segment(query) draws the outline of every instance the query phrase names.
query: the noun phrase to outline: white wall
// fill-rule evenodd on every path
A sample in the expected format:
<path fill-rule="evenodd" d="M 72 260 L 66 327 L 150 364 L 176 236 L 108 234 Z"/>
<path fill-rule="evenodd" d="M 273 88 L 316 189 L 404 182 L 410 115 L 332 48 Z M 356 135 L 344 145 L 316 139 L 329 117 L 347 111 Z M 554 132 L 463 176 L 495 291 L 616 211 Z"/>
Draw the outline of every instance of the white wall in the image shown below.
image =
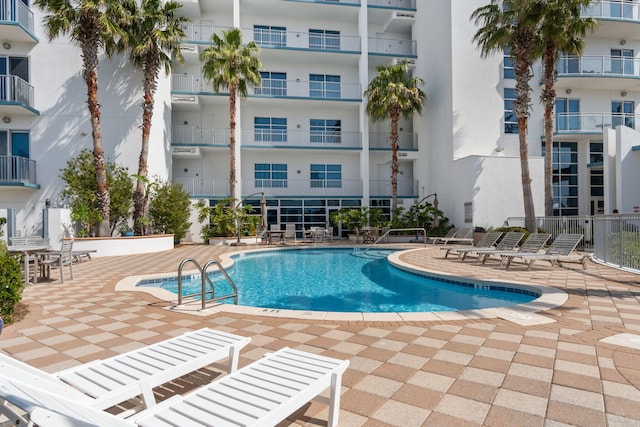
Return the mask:
<path fill-rule="evenodd" d="M 640 169 L 638 166 L 640 159 L 640 152 L 632 151 L 633 146 L 640 146 L 640 133 L 630 128 L 619 125 L 616 129 L 617 136 L 616 141 L 616 156 L 617 160 L 616 181 L 616 192 L 618 203 L 617 205 L 620 213 L 634 213 L 634 206 L 640 206 Z"/>

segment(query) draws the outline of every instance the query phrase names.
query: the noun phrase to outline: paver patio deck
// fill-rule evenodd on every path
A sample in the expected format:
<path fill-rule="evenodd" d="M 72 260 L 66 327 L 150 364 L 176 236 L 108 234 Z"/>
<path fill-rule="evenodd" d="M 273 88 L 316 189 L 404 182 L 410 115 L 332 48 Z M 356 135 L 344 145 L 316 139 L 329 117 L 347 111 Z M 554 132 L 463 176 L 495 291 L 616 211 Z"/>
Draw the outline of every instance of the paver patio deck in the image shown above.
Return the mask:
<path fill-rule="evenodd" d="M 640 276 L 589 262 L 585 272 L 580 265 L 568 264 L 561 268 L 541 262 L 528 272 L 523 264 L 514 264 L 507 272 L 491 260 L 484 265 L 443 258 L 442 251 L 433 246 L 401 256 L 404 262 L 441 272 L 475 278 L 534 283 L 560 288 L 570 295 L 562 306 L 538 313 L 554 322 L 529 326 L 499 318 L 410 322 L 301 320 L 222 313 L 202 317 L 165 309 L 172 304 L 141 292 L 114 292 L 115 285 L 126 276 L 157 273 L 175 274 L 180 260 L 192 256 L 202 263 L 236 248 L 217 246 L 186 245 L 167 252 L 121 257 L 98 258 L 74 266 L 74 281 L 54 280 L 25 288 L 23 299 L 30 311 L 25 319 L 5 328 L 0 339 L 0 349 L 25 362 L 51 372 L 149 344 L 189 330 L 207 326 L 253 338 L 241 354 L 240 367 L 284 345 L 352 361 L 344 376 L 340 418 L 340 426 L 564 426 L 621 426 L 640 425 Z M 160 396 L 180 392 L 212 379 L 224 371 L 213 365 L 157 391 Z M 311 402 L 281 425 L 324 425 L 327 418 L 327 405 Z"/>

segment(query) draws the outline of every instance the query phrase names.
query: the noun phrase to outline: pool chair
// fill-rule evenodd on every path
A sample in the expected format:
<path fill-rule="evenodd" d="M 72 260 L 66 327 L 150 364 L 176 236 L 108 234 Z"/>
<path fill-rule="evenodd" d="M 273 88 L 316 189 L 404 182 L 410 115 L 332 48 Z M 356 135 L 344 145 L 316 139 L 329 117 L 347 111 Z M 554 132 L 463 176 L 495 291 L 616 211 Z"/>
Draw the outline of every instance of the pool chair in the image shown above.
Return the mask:
<path fill-rule="evenodd" d="M 338 425 L 338 419 L 341 388 L 341 377 L 350 362 L 286 348 L 282 348 L 224 377 L 187 394 L 174 396 L 152 407 L 126 418 L 121 418 L 99 409 L 83 398 L 49 389 L 44 384 L 23 382 L 5 373 L 0 373 L 0 396 L 27 413 L 26 418 L 41 427 L 77 426 L 124 427 L 147 426 L 151 427 L 174 426 L 188 427 L 193 426 L 254 426 L 259 427 L 274 426 L 325 390 L 330 388 L 330 400 L 328 425 L 334 427 Z"/>
<path fill-rule="evenodd" d="M 487 251 L 481 254 L 482 258 L 482 265 L 492 256 L 500 257 L 501 265 L 505 261 L 507 256 L 519 253 L 537 253 L 544 247 L 551 236 L 551 234 L 543 233 L 532 233 L 526 238 L 520 246 L 509 250 L 503 250 Z"/>
<path fill-rule="evenodd" d="M 493 252 L 508 251 L 513 251 L 524 236 L 525 232 L 508 232 L 497 241 L 490 243 L 492 237 L 488 237 L 489 233 L 485 235 L 483 239 L 474 247 L 462 247 L 454 249 L 459 256 L 459 259 L 463 262 L 468 254 L 476 254 L 478 262 L 484 261 L 485 257 Z M 483 240 L 487 239 L 487 245 L 483 245 Z"/>
<path fill-rule="evenodd" d="M 445 251 L 445 259 L 452 252 L 459 255 L 463 262 L 468 252 L 467 249 L 473 249 L 477 250 L 481 248 L 487 249 L 488 248 L 494 248 L 494 246 L 503 234 L 502 232 L 488 232 L 483 236 L 473 248 L 469 248 L 467 244 L 465 247 L 458 247 L 446 245 L 448 247 L 441 247 L 440 249 Z"/>
<path fill-rule="evenodd" d="M 38 262 L 42 271 L 42 276 L 50 280 L 51 274 L 51 267 L 55 266 L 59 267 L 61 283 L 64 283 L 64 268 L 68 266 L 70 279 L 73 280 L 73 265 L 74 257 L 72 248 L 73 246 L 73 239 L 67 239 L 63 240 L 59 251 L 51 251 L 40 254 L 42 258 Z"/>
<path fill-rule="evenodd" d="M 559 234 L 553 241 L 545 253 L 535 253 L 519 251 L 515 254 L 504 256 L 507 260 L 506 266 L 507 270 L 514 258 L 519 258 L 528 263 L 528 270 L 530 270 L 536 261 L 543 260 L 549 261 L 553 265 L 562 265 L 562 262 L 579 262 L 586 271 L 586 261 L 588 256 L 577 253 L 575 250 L 577 246 L 583 238 L 583 234 Z"/>
<path fill-rule="evenodd" d="M 470 244 L 472 245 L 474 241 L 473 236 L 474 228 L 465 228 L 457 231 L 455 233 L 452 237 L 440 237 L 434 238 L 434 244 L 440 243 L 443 244 Z"/>
<path fill-rule="evenodd" d="M 292 223 L 288 223 L 286 224 L 285 225 L 285 230 L 284 237 L 285 241 L 293 239 L 294 243 L 297 242 L 297 236 L 296 225 Z"/>
<path fill-rule="evenodd" d="M 142 407 L 152 408 L 156 403 L 152 389 L 216 362 L 229 358 L 228 371 L 233 373 L 237 368 L 240 350 L 250 342 L 250 338 L 206 328 L 195 331 L 191 331 L 167 340 L 103 360 L 94 361 L 51 374 L 17 360 L 4 353 L 0 353 L 0 375 L 6 375 L 20 381 L 36 384 L 58 395 L 67 397 L 92 407 L 103 410 L 141 395 Z M 0 403 L 0 412 L 11 418 L 11 414 L 7 414 L 7 406 Z M 22 425 L 28 425 L 22 420 Z"/>
<path fill-rule="evenodd" d="M 428 241 L 433 244 L 437 244 L 438 243 L 440 239 L 445 239 L 454 237 L 458 230 L 457 228 L 450 228 L 444 236 L 432 236 L 428 238 Z"/>

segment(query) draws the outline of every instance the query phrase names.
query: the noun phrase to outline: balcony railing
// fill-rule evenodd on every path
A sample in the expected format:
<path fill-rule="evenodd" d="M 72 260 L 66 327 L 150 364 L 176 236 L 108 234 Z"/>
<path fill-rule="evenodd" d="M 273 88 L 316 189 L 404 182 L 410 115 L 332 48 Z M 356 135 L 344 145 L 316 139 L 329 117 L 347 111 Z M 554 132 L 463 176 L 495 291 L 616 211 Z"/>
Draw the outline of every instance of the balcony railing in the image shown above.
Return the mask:
<path fill-rule="evenodd" d="M 594 1 L 588 6 L 583 7 L 581 14 L 584 17 L 604 18 L 629 20 L 636 21 L 640 20 L 639 5 L 640 4 L 617 0 L 619 1 Z"/>
<path fill-rule="evenodd" d="M 391 150 L 391 133 L 369 133 L 369 147 L 373 150 Z M 413 133 L 398 133 L 398 146 L 399 150 L 416 151 L 418 147 L 417 135 Z"/>
<path fill-rule="evenodd" d="M 619 268 L 631 270 L 635 273 L 640 273 L 640 214 L 621 214 L 619 215 L 598 215 L 594 217 L 594 258 L 605 263 Z"/>
<path fill-rule="evenodd" d="M 31 185 L 37 185 L 36 174 L 36 161 L 27 158 L 15 156 L 0 156 L 0 183 Z"/>
<path fill-rule="evenodd" d="M 25 3 L 20 0 L 0 0 L 0 25 L 2 21 L 9 22 L 16 22 L 33 34 L 34 30 L 34 16 L 32 11 Z"/>
<path fill-rule="evenodd" d="M 556 66 L 556 70 L 559 76 L 566 74 L 592 76 L 596 75 L 611 76 L 619 76 L 640 78 L 640 60 L 632 58 L 617 56 L 589 56 L 573 57 L 563 56 L 559 58 Z"/>
<path fill-rule="evenodd" d="M 344 52 L 360 52 L 360 37 L 350 35 L 300 32 L 271 29 L 244 29 L 244 38 L 253 40 L 262 47 L 273 48 L 281 48 L 304 49 L 329 51 Z"/>
<path fill-rule="evenodd" d="M 229 187 L 228 180 L 220 179 L 219 180 L 203 178 L 174 178 L 173 182 L 181 185 L 186 193 L 193 197 L 212 196 L 225 196 L 229 194 Z"/>
<path fill-rule="evenodd" d="M 335 149 L 360 149 L 362 146 L 360 133 L 356 132 L 324 130 L 315 130 L 311 131 L 299 130 L 277 129 L 243 129 L 242 146 L 249 146 L 277 147 L 290 148 L 312 148 Z"/>
<path fill-rule="evenodd" d="M 315 197 L 339 197 L 343 196 L 358 197 L 362 195 L 362 181 L 358 179 L 351 180 L 347 179 L 337 180 L 284 179 L 285 180 L 267 180 L 248 178 L 243 178 L 242 193 L 264 192 L 265 196 L 280 197 L 290 197 L 294 196 Z"/>
<path fill-rule="evenodd" d="M 218 28 L 214 27 L 213 22 L 207 21 L 193 21 L 182 24 L 182 28 L 186 36 L 186 41 L 202 42 L 206 42 L 210 41 L 213 34 L 219 31 L 224 28 Z"/>
<path fill-rule="evenodd" d="M 368 6 L 380 7 L 398 9 L 416 9 L 416 0 L 368 0 Z"/>
<path fill-rule="evenodd" d="M 314 99 L 341 100 L 361 100 L 362 93 L 360 84 L 352 83 L 328 82 L 293 80 L 267 79 L 262 79 L 261 84 L 249 91 L 251 95 L 265 97 L 305 98 Z M 173 74 L 172 79 L 172 91 L 184 93 L 209 94 L 214 94 L 212 86 L 201 76 Z"/>
<path fill-rule="evenodd" d="M 313 0 L 313 3 L 318 4 L 323 4 L 321 3 L 328 4 L 332 4 L 353 5 L 358 5 L 360 4 L 360 0 Z M 309 0 L 290 0 L 288 1 L 300 2 L 309 3 Z"/>
<path fill-rule="evenodd" d="M 34 102 L 33 99 L 33 86 L 19 77 L 11 75 L 0 75 L 0 101 L 18 103 L 28 107 L 32 107 Z"/>
<path fill-rule="evenodd" d="M 387 180 L 370 180 L 370 193 L 371 197 L 392 197 L 392 190 L 391 179 Z M 397 186 L 397 197 L 418 197 L 418 180 L 406 180 L 398 179 Z"/>
<path fill-rule="evenodd" d="M 635 129 L 636 123 L 640 123 L 638 115 L 632 114 L 598 113 L 561 113 L 554 116 L 555 128 L 555 133 L 560 134 L 593 133 L 601 133 L 604 128 L 615 127 L 622 125 Z"/>
<path fill-rule="evenodd" d="M 229 145 L 230 131 L 228 128 L 211 128 L 205 127 L 201 128 L 193 126 L 172 126 L 172 144 L 199 145 Z"/>
<path fill-rule="evenodd" d="M 401 39 L 373 38 L 371 36 L 368 40 L 369 48 L 369 53 L 374 54 L 409 56 L 417 56 L 417 45 L 415 40 Z"/>

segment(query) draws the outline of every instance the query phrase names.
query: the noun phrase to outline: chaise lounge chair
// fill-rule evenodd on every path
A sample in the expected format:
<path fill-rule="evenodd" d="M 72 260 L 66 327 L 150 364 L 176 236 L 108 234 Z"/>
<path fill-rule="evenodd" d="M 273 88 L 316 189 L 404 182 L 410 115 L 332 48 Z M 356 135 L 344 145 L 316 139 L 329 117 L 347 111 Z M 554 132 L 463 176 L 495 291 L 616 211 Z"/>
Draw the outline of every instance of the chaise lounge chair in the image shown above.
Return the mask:
<path fill-rule="evenodd" d="M 463 247 L 459 247 L 446 245 L 446 247 L 441 247 L 440 250 L 446 250 L 445 257 L 446 259 L 451 252 L 458 254 L 459 258 L 461 257 L 463 262 L 467 254 L 467 250 L 482 248 L 493 248 L 496 243 L 504 233 L 500 232 L 488 232 L 479 240 L 478 244 L 473 247 L 475 248 L 469 248 L 467 244 Z"/>
<path fill-rule="evenodd" d="M 29 420 L 42 427 L 81 426 L 118 427 L 147 426 L 151 427 L 174 426 L 187 427 L 194 426 L 252 426 L 261 427 L 274 426 L 325 390 L 330 388 L 330 401 L 328 425 L 334 427 L 338 425 L 341 378 L 349 362 L 287 348 L 283 348 L 224 377 L 183 396 L 177 395 L 126 419 L 118 417 L 68 395 L 53 392 L 37 383 L 27 383 L 16 379 L 4 373 L 0 374 L 0 396 L 27 413 Z"/>
<path fill-rule="evenodd" d="M 554 240 L 545 253 L 528 253 L 520 251 L 515 254 L 505 256 L 507 260 L 506 268 L 508 269 L 514 257 L 520 258 L 527 262 L 528 260 L 528 270 L 530 270 L 535 262 L 539 260 L 544 260 L 548 261 L 553 265 L 558 264 L 559 266 L 563 262 L 579 262 L 586 271 L 586 263 L 587 255 L 578 254 L 575 250 L 577 246 L 584 236 L 581 234 L 559 234 Z"/>
<path fill-rule="evenodd" d="M 442 244 L 473 244 L 473 236 L 474 228 L 465 228 L 459 230 L 451 237 L 441 237 L 433 238 L 433 244 L 441 243 Z"/>
<path fill-rule="evenodd" d="M 477 246 L 470 248 L 468 247 L 460 248 L 455 249 L 463 263 L 468 254 L 477 254 L 477 262 L 484 262 L 487 256 L 497 252 L 506 251 L 513 251 L 521 240 L 525 233 L 521 232 L 507 232 L 493 248 L 493 243 L 489 247 L 481 245 L 480 241 Z"/>
<path fill-rule="evenodd" d="M 482 265 L 492 256 L 500 256 L 501 266 L 507 256 L 514 255 L 520 253 L 538 253 L 545 245 L 550 238 L 552 234 L 542 233 L 532 233 L 527 238 L 520 246 L 509 250 L 502 250 L 488 251 L 482 254 Z"/>
<path fill-rule="evenodd" d="M 167 340 L 103 360 L 94 361 L 52 374 L 40 370 L 0 352 L 0 375 L 6 375 L 23 382 L 36 383 L 57 394 L 66 395 L 75 400 L 79 400 L 99 409 L 105 409 L 141 395 L 145 407 L 149 408 L 157 405 L 151 389 L 229 357 L 228 372 L 237 370 L 239 351 L 249 343 L 250 338 L 205 328 L 195 331 L 191 331 Z M 8 414 L 2 411 L 7 406 L 0 404 L 0 413 Z"/>

